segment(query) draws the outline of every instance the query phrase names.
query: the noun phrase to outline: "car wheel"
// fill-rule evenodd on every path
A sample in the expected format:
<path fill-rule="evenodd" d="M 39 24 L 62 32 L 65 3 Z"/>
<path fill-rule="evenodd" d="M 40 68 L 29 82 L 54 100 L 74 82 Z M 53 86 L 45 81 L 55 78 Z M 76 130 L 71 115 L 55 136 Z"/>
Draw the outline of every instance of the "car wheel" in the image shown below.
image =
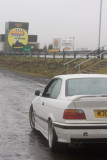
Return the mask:
<path fill-rule="evenodd" d="M 35 118 L 33 110 L 33 107 L 31 105 L 29 112 L 29 119 L 31 127 L 35 132 Z"/>
<path fill-rule="evenodd" d="M 57 138 L 54 128 L 52 121 L 50 120 L 48 124 L 48 142 L 50 150 L 53 152 L 58 150 L 58 145 Z"/>

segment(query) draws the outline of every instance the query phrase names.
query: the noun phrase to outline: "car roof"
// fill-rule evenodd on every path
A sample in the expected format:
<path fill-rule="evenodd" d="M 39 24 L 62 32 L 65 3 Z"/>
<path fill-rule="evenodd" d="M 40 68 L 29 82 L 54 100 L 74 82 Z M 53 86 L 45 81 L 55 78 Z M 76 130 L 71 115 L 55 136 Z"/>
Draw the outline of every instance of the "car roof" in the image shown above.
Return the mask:
<path fill-rule="evenodd" d="M 53 77 L 56 78 L 60 78 L 64 80 L 70 79 L 81 78 L 107 78 L 107 75 L 105 74 L 68 74 L 66 75 L 60 75 Z"/>

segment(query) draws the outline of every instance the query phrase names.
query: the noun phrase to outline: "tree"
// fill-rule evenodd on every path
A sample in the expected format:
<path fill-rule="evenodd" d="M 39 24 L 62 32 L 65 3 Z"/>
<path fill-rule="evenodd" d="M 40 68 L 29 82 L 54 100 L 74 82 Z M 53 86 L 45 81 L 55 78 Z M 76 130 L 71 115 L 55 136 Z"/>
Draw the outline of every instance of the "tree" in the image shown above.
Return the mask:
<path fill-rule="evenodd" d="M 48 48 L 49 50 L 53 49 L 53 44 L 49 44 Z"/>
<path fill-rule="evenodd" d="M 43 48 L 44 51 L 47 51 L 47 47 L 46 44 Z"/>

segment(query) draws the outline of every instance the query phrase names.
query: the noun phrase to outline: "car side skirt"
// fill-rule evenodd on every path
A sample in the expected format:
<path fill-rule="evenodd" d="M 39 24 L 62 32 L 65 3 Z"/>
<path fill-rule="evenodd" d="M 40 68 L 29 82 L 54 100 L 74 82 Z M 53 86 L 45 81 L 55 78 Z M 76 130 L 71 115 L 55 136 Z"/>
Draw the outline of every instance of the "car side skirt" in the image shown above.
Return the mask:
<path fill-rule="evenodd" d="M 41 127 L 36 123 L 35 122 L 35 126 L 36 130 L 40 131 L 47 140 L 48 140 L 48 132 Z"/>

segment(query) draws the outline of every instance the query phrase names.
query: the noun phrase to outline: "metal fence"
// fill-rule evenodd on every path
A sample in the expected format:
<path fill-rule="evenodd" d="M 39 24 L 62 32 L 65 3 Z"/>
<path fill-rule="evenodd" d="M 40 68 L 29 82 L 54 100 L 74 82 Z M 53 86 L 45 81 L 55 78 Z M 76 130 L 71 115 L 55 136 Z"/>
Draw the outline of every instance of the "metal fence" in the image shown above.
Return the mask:
<path fill-rule="evenodd" d="M 28 52 L 8 52 L 6 53 L 1 51 L 0 54 L 1 55 L 19 56 L 20 58 L 20 56 L 31 57 L 37 57 L 38 59 L 41 58 L 45 58 L 43 59 L 50 58 L 54 58 L 52 59 L 58 58 L 62 58 L 63 60 L 63 61 L 68 58 L 74 59 L 73 60 L 73 61 L 78 59 L 81 58 L 88 59 L 93 57 L 97 55 L 98 51 L 94 50 L 95 51 L 91 51 L 87 50 L 88 51 L 76 51 L 66 52 L 68 51 L 64 52 L 66 51 L 56 52 L 50 52 L 44 51 Z M 103 56 L 103 58 L 107 58 L 107 54 L 106 52 Z M 68 65 L 67 64 L 72 62 L 72 60 L 68 62 L 64 65 Z"/>

